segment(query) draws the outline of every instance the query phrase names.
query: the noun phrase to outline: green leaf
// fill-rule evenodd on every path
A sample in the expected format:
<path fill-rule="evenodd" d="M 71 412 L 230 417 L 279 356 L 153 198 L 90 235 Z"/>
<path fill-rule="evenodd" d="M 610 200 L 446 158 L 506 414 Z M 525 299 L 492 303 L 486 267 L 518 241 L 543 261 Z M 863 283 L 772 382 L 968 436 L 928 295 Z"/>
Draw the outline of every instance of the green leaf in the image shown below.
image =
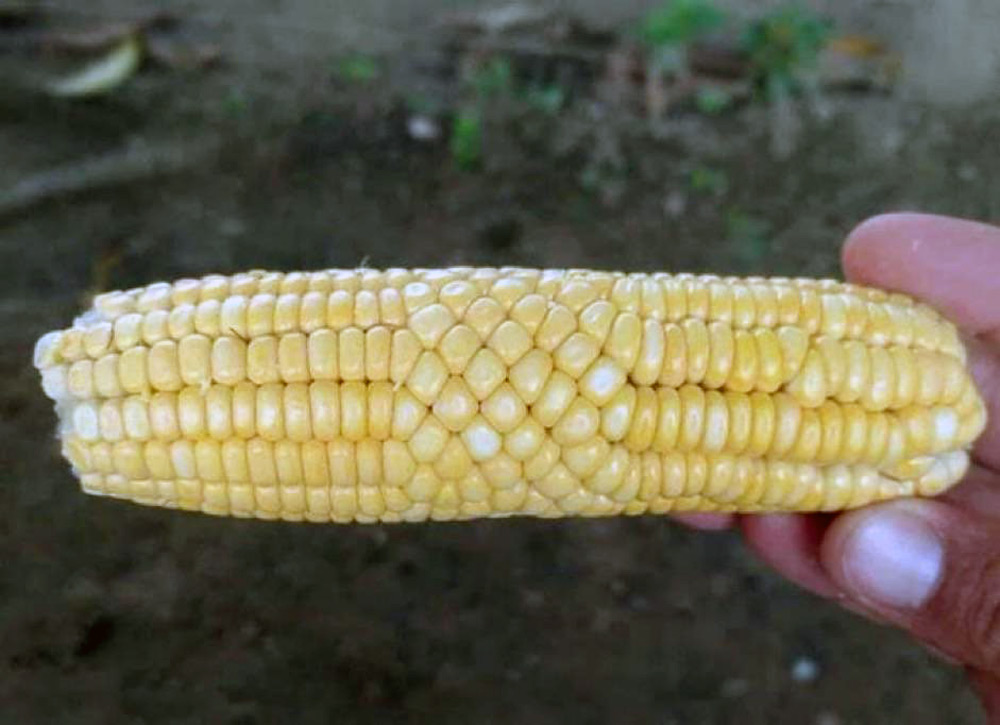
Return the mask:
<path fill-rule="evenodd" d="M 726 232 L 727 240 L 731 246 L 735 248 L 736 254 L 746 263 L 752 266 L 766 257 L 770 249 L 770 236 L 773 228 L 768 221 L 748 214 L 738 209 L 730 209 L 726 215 Z"/>
<path fill-rule="evenodd" d="M 459 168 L 466 171 L 476 170 L 480 167 L 482 158 L 482 119 L 478 109 L 472 108 L 460 109 L 454 119 L 449 148 L 454 161 Z"/>
<path fill-rule="evenodd" d="M 757 87 L 769 94 L 781 87 L 780 93 L 801 89 L 804 74 L 816 66 L 821 52 L 828 41 L 832 27 L 830 22 L 810 10 L 794 6 L 788 6 L 771 12 L 749 26 L 743 35 L 742 44 L 750 59 L 753 79 Z"/>
<path fill-rule="evenodd" d="M 695 99 L 696 106 L 699 111 L 707 115 L 717 115 L 728 109 L 732 102 L 732 97 L 728 92 L 720 88 L 707 86 L 698 89 Z"/>
<path fill-rule="evenodd" d="M 471 80 L 471 86 L 479 98 L 489 98 L 510 93 L 513 87 L 513 72 L 509 61 L 505 58 L 495 58 L 476 71 Z"/>
<path fill-rule="evenodd" d="M 712 195 L 718 195 L 724 193 L 728 187 L 729 182 L 727 174 L 724 171 L 707 167 L 697 167 L 691 171 L 689 182 L 690 188 L 697 193 Z"/>
<path fill-rule="evenodd" d="M 544 113 L 550 115 L 556 114 L 564 106 L 566 99 L 566 94 L 563 88 L 557 85 L 549 85 L 540 87 L 530 87 L 525 94 L 525 100 L 531 107 Z"/>
<path fill-rule="evenodd" d="M 672 0 L 648 13 L 640 24 L 639 31 L 640 38 L 649 46 L 677 45 L 690 43 L 698 37 L 722 24 L 725 16 L 707 0 Z"/>
<path fill-rule="evenodd" d="M 354 55 L 343 59 L 337 64 L 336 73 L 340 79 L 350 82 L 362 84 L 371 82 L 379 78 L 381 74 L 381 68 L 375 59 L 366 55 Z"/>

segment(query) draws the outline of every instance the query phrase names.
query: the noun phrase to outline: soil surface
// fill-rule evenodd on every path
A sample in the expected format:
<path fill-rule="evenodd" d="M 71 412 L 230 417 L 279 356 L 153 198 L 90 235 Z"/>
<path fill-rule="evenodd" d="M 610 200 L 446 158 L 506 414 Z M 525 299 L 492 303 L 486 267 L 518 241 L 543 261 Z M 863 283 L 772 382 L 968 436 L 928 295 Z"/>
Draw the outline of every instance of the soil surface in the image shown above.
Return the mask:
<path fill-rule="evenodd" d="M 788 157 L 768 153 L 773 117 L 755 103 L 711 117 L 680 110 L 656 125 L 595 101 L 586 71 L 566 81 L 572 95 L 556 114 L 501 103 L 488 106 L 478 169 L 461 170 L 449 150 L 447 109 L 455 92 L 452 63 L 433 33 L 398 43 L 406 27 L 468 4 L 419 2 L 401 15 L 385 2 L 348 14 L 344 29 L 321 3 L 173 3 L 184 42 L 208 44 L 221 55 L 218 65 L 188 69 L 152 64 L 105 98 L 73 103 L 39 94 L 34 81 L 76 64 L 0 24 L 0 438 L 0 720 L 11 723 L 491 723 L 975 723 L 981 715 L 962 675 L 905 638 L 794 589 L 754 560 L 735 535 L 693 533 L 662 519 L 485 522 L 407 526 L 309 526 L 226 520 L 154 510 L 83 496 L 57 452 L 52 411 L 29 361 L 36 337 L 66 324 L 94 290 L 261 266 L 282 269 L 489 264 L 814 276 L 837 275 L 840 243 L 852 226 L 871 214 L 902 207 L 1000 221 L 1000 104 L 982 99 L 951 109 L 906 93 L 830 92 L 814 108 L 798 108 L 803 133 Z M 49 3 L 40 27 L 88 27 L 140 15 L 141 3 L 107 1 L 82 14 L 76 2 Z M 360 51 L 382 52 L 384 74 L 373 81 L 344 80 L 337 60 Z M 430 140 L 414 139 L 413 119 L 430 122 Z M 405 90 L 420 87 L 427 110 Z M 597 3 L 582 3 L 582 17 L 593 17 Z M 87 160 L 112 157 L 106 169 Z"/>

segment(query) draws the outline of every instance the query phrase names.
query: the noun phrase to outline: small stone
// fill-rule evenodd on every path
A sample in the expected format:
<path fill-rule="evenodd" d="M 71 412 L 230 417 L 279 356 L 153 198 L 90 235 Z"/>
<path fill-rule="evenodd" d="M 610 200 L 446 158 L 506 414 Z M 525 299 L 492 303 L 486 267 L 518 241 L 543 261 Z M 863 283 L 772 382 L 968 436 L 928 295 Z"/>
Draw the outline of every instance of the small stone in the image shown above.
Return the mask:
<path fill-rule="evenodd" d="M 407 121 L 407 131 L 411 138 L 417 141 L 426 142 L 430 142 L 435 141 L 440 138 L 441 132 L 440 126 L 437 121 L 430 117 L 425 115 L 413 115 Z"/>
<path fill-rule="evenodd" d="M 665 198 L 663 204 L 663 208 L 665 216 L 676 219 L 683 215 L 687 207 L 688 201 L 685 193 L 678 190 L 672 190 Z"/>
<path fill-rule="evenodd" d="M 793 681 L 801 684 L 810 683 L 816 681 L 820 674 L 819 662 L 809 657 L 803 656 L 796 659 L 793 663 L 790 672 Z"/>

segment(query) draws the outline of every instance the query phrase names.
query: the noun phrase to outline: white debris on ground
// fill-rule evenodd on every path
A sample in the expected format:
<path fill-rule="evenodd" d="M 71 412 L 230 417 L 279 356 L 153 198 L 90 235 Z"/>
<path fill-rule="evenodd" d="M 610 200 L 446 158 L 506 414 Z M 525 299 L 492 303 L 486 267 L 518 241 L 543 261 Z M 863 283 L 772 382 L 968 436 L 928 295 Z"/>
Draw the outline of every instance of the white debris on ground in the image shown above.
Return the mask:
<path fill-rule="evenodd" d="M 434 119 L 424 115 L 414 115 L 409 118 L 407 122 L 407 130 L 411 138 L 417 141 L 428 142 L 437 140 L 441 134 L 441 130 L 439 124 Z"/>
<path fill-rule="evenodd" d="M 816 681 L 820 674 L 820 667 L 817 661 L 807 656 L 801 656 L 792 663 L 790 675 L 794 682 L 802 684 L 810 683 Z"/>

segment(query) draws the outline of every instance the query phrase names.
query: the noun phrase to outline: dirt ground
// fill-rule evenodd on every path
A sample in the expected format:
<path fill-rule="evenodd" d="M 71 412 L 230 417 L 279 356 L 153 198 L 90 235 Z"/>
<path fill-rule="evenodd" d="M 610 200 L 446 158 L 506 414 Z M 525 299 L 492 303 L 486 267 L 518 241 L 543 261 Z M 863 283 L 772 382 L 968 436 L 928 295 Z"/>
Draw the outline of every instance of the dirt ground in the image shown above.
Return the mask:
<path fill-rule="evenodd" d="M 443 61 L 432 39 L 397 44 L 401 26 L 462 3 L 435 3 L 400 14 L 380 2 L 351 30 L 331 29 L 326 44 L 303 3 L 235 3 L 171 3 L 197 40 L 217 45 L 223 62 L 210 69 L 148 68 L 105 99 L 83 102 L 52 100 L 32 89 L 31 80 L 63 63 L 0 32 L 0 214 L 0 694 L 0 720 L 9 723 L 774 723 L 975 723 L 980 715 L 961 675 L 902 637 L 795 590 L 755 561 L 734 535 L 693 533 L 660 519 L 326 527 L 209 519 L 83 497 L 57 453 L 53 414 L 29 362 L 35 338 L 67 323 L 94 289 L 255 267 L 298 268 L 507 264 L 819 276 L 838 273 L 838 245 L 852 225 L 879 211 L 908 208 L 1000 221 L 1000 104 L 985 96 L 955 108 L 901 94 L 831 92 L 819 113 L 805 113 L 803 137 L 789 159 L 768 155 L 768 114 L 754 105 L 717 116 L 680 113 L 654 129 L 595 113 L 584 98 L 554 116 L 488 135 L 479 171 L 456 169 L 442 126 L 438 137 L 421 143 L 407 131 L 413 110 L 398 103 L 399 79 L 436 77 L 423 69 Z M 79 193 L 52 192 L 30 202 L 12 192 L 51 168 L 74 168 L 43 179 L 76 179 L 81 160 L 166 146 L 184 171 L 97 183 Z M 393 87 L 357 88 L 333 73 L 336 59 L 359 49 L 392 50 Z M 107 1 L 82 14 L 75 3 L 50 3 L 45 23 L 78 26 L 135 16 L 140 4 Z M 610 143 L 612 164 L 594 165 L 593 149 Z"/>

